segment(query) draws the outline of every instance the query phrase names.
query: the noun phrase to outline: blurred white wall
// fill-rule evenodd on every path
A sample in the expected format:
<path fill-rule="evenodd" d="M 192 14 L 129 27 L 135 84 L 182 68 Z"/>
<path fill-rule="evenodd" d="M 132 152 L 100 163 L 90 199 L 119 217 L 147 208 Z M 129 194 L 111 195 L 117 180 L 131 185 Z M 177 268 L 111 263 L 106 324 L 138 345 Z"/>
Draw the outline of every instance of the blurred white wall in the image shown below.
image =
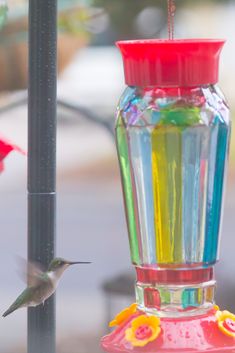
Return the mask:
<path fill-rule="evenodd" d="M 230 2 L 225 5 L 209 3 L 205 2 L 205 3 L 200 2 L 199 4 L 195 1 L 193 7 L 191 1 L 189 5 L 185 4 L 185 8 L 177 12 L 176 17 L 176 36 L 190 38 L 194 37 L 207 38 L 219 38 L 226 39 L 226 43 L 221 57 L 220 74 L 220 85 L 233 109 L 235 109 L 235 87 L 234 82 L 235 78 L 234 74 L 235 70 L 235 2 Z"/>

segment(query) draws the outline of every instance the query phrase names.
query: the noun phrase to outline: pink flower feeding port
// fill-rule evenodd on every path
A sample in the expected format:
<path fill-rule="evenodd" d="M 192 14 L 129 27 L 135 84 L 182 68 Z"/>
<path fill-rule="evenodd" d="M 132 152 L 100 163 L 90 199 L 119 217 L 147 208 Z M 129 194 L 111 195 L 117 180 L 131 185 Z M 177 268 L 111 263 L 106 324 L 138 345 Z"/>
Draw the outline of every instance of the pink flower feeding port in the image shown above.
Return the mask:
<path fill-rule="evenodd" d="M 150 316 L 140 311 L 126 319 L 118 328 L 109 335 L 102 339 L 102 346 L 105 351 L 117 353 L 122 352 L 130 352 L 134 353 L 143 352 L 147 353 L 162 352 L 173 352 L 177 353 L 188 352 L 216 352 L 221 353 L 230 352 L 234 352 L 234 340 L 235 336 L 234 323 L 235 316 L 233 314 L 233 319 L 228 319 L 232 314 L 226 311 L 221 312 L 218 308 L 214 308 L 202 315 L 192 317 L 174 318 L 157 318 L 157 316 Z M 158 321 L 154 324 L 152 322 L 153 318 Z M 231 320 L 227 326 L 225 320 Z M 132 330 L 132 334 L 128 333 Z"/>
<path fill-rule="evenodd" d="M 219 70 L 219 57 L 224 44 L 224 40 L 189 39 L 185 40 L 155 40 L 123 41 L 117 43 L 123 57 L 126 87 L 118 106 L 116 124 L 116 140 L 122 183 L 130 247 L 131 259 L 136 271 L 136 302 L 118 314 L 109 325 L 116 328 L 101 340 L 101 345 L 104 350 L 111 353 L 127 352 L 131 353 L 144 352 L 148 353 L 235 352 L 235 315 L 215 305 L 215 285 L 214 266 L 218 259 L 222 209 L 230 131 L 231 127 L 228 106 L 217 85 Z"/>

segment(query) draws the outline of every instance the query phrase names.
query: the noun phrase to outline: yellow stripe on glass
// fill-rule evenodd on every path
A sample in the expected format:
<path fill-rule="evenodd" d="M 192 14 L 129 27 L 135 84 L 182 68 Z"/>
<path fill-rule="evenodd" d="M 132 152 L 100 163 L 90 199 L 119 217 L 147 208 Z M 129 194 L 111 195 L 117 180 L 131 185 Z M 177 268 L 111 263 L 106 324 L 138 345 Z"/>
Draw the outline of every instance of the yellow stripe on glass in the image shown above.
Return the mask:
<path fill-rule="evenodd" d="M 175 263 L 179 263 L 183 261 L 182 226 L 182 128 L 171 125 L 160 125 L 153 130 L 152 137 L 152 174 L 153 182 L 154 204 L 154 213 L 156 240 L 156 246 L 157 262 L 160 264 Z"/>

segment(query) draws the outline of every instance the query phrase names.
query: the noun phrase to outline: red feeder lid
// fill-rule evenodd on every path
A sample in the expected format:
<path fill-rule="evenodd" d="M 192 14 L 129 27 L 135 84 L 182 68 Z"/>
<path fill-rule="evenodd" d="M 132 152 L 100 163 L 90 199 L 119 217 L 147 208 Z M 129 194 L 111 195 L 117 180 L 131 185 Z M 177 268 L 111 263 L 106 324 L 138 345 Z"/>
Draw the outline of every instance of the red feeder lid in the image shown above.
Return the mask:
<path fill-rule="evenodd" d="M 120 41 L 116 43 L 122 54 L 124 65 L 125 81 L 128 86 L 156 86 L 161 87 L 174 86 L 189 87 L 210 84 L 214 84 L 218 82 L 219 60 L 220 53 L 225 42 L 224 40 L 202 39 L 188 39 L 184 40 L 148 40 Z"/>

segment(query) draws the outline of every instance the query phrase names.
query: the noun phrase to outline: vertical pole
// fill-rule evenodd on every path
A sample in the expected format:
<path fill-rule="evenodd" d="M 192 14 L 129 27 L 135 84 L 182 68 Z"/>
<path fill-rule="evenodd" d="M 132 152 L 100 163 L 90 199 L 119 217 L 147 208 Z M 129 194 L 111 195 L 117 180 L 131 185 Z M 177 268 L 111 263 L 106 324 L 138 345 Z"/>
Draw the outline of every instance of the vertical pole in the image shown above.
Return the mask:
<path fill-rule="evenodd" d="M 28 259 L 31 261 L 37 261 L 47 266 L 54 256 L 55 244 L 56 178 L 56 80 L 57 72 L 56 68 L 57 54 L 57 0 L 29 0 L 29 81 L 28 104 Z M 51 297 L 44 305 L 28 309 L 28 353 L 55 353 L 55 298 Z"/>

